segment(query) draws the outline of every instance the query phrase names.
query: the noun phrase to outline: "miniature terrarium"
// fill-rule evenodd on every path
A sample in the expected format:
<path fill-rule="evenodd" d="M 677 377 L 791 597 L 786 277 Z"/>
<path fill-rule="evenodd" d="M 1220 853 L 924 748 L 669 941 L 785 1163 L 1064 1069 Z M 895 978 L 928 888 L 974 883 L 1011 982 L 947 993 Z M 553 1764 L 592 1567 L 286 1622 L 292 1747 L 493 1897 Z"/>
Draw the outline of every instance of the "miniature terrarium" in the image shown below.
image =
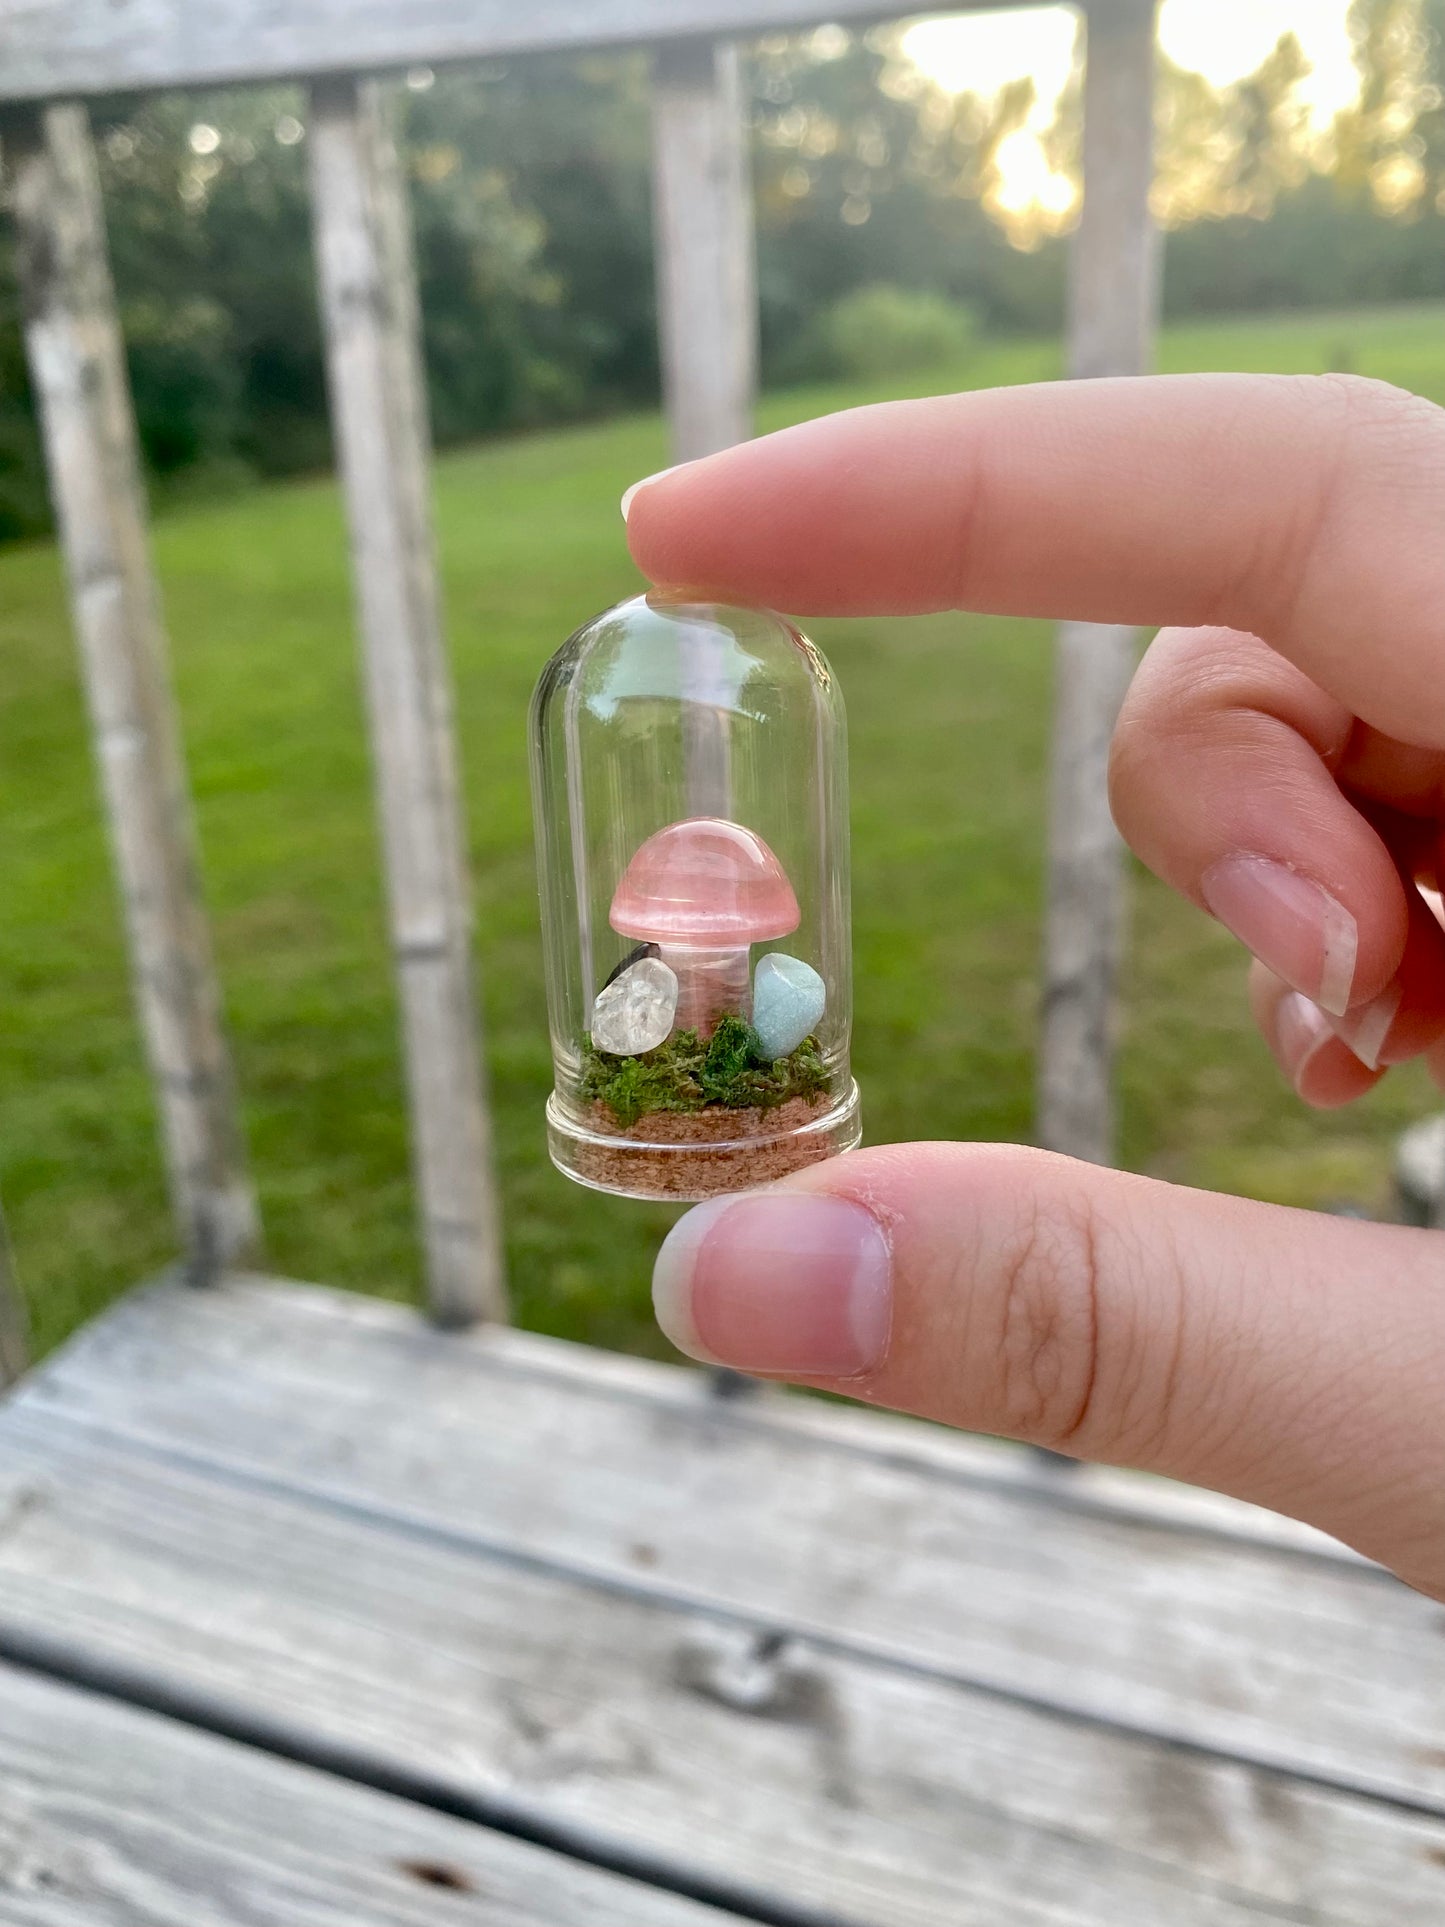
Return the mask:
<path fill-rule="evenodd" d="M 545 668 L 532 703 L 532 764 L 555 1087 L 547 1109 L 552 1160 L 580 1183 L 638 1198 L 696 1199 L 764 1183 L 859 1142 L 859 1104 L 848 1061 L 851 1008 L 846 757 L 843 706 L 831 671 L 812 643 L 778 615 L 674 599 L 653 592 L 610 609 L 577 632 Z"/>

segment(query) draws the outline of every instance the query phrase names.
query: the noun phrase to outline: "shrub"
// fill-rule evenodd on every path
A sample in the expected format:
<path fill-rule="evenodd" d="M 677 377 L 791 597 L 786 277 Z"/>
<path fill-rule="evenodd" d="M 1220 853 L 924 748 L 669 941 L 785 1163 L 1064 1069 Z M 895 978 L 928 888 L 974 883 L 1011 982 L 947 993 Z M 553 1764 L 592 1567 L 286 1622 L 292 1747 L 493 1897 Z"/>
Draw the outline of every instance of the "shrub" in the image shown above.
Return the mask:
<path fill-rule="evenodd" d="M 978 335 L 974 312 L 935 293 L 880 283 L 860 288 L 842 297 L 825 312 L 818 325 L 820 357 L 830 373 L 844 377 L 872 377 L 927 370 L 964 360 Z"/>

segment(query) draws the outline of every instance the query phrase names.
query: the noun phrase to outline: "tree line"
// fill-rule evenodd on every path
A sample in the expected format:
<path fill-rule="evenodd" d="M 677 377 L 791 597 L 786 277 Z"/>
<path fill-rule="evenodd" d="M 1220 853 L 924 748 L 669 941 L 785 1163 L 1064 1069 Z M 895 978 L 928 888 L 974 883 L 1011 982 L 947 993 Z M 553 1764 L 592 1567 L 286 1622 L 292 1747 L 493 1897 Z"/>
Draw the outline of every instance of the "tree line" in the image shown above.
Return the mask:
<path fill-rule="evenodd" d="M 636 54 L 500 61 L 445 75 L 410 74 L 403 98 L 434 428 L 439 443 L 631 406 L 656 396 L 646 59 Z M 1034 112 L 1032 84 L 1019 81 L 996 98 L 943 94 L 904 58 L 897 30 L 826 28 L 752 49 L 746 69 L 758 224 L 763 377 L 772 384 L 820 375 L 848 331 L 827 321 L 850 293 L 880 286 L 951 304 L 988 331 L 1048 332 L 1061 326 L 1068 209 L 1011 211 L 1003 202 L 1000 150 Z M 321 467 L 330 457 L 310 240 L 303 99 L 295 89 L 267 88 L 92 105 L 115 272 L 144 452 L 156 488 L 189 490 Z M 1445 296 L 1445 0 L 1354 0 L 1351 17 L 1360 95 L 1325 133 L 1311 126 L 1299 95 L 1308 70 L 1297 41 L 1287 35 L 1256 72 L 1224 89 L 1161 61 L 1157 209 L 1169 232 L 1164 301 L 1170 315 Z M 48 514 L 22 355 L 11 241 L 0 241 L 0 538 L 42 531 Z M 1042 137 L 1051 164 L 1065 180 L 1078 172 L 1079 89 L 1072 85 Z"/>

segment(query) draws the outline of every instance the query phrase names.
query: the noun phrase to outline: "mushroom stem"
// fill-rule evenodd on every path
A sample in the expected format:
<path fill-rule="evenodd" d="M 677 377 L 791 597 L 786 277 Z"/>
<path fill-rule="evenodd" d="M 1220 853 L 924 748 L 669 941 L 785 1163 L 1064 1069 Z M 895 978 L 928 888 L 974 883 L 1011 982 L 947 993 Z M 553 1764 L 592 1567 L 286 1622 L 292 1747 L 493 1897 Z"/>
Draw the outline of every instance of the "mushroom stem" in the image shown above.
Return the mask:
<path fill-rule="evenodd" d="M 710 1036 L 723 1016 L 735 1015 L 747 1020 L 751 1013 L 749 945 L 709 949 L 664 943 L 660 945 L 661 959 L 676 973 L 680 993 L 674 1023 L 677 1030 L 695 1029 L 701 1036 Z"/>

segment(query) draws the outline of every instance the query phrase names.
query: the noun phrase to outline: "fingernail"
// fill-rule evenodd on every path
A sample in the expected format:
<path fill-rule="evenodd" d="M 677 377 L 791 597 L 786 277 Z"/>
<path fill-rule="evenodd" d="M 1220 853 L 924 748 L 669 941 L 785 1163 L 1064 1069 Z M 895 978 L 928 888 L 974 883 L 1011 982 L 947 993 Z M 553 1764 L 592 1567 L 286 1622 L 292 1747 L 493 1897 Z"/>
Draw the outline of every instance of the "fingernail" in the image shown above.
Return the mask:
<path fill-rule="evenodd" d="M 892 1315 L 891 1255 L 881 1226 L 867 1210 L 850 1200 L 818 1194 L 778 1191 L 712 1200 L 694 1209 L 671 1230 L 659 1254 L 652 1279 L 657 1322 L 674 1345 L 694 1359 L 746 1371 L 826 1378 L 854 1377 L 879 1365 L 887 1349 Z"/>
<path fill-rule="evenodd" d="M 1337 1017 L 1347 1009 L 1355 971 L 1359 935 L 1354 917 L 1322 885 L 1271 859 L 1253 855 L 1233 855 L 1217 861 L 1201 878 L 1201 893 L 1209 910 L 1272 972 Z"/>
<path fill-rule="evenodd" d="M 1401 986 L 1395 983 L 1358 1011 L 1351 1011 L 1345 1021 L 1337 1027 L 1338 1033 L 1356 1057 L 1371 1071 L 1380 1069 L 1380 1057 L 1399 1008 L 1401 997 Z"/>
<path fill-rule="evenodd" d="M 632 503 L 640 491 L 668 475 L 675 473 L 678 469 L 690 465 L 686 463 L 679 463 L 639 479 L 625 490 L 620 501 L 620 509 L 622 518 L 626 524 Z"/>
<path fill-rule="evenodd" d="M 1290 991 L 1280 1000 L 1275 1013 L 1275 1044 L 1281 1063 L 1297 1095 L 1304 1095 L 1302 1087 L 1306 1071 L 1321 1047 L 1335 1039 L 1335 1033 L 1321 1009 L 1297 991 Z"/>

